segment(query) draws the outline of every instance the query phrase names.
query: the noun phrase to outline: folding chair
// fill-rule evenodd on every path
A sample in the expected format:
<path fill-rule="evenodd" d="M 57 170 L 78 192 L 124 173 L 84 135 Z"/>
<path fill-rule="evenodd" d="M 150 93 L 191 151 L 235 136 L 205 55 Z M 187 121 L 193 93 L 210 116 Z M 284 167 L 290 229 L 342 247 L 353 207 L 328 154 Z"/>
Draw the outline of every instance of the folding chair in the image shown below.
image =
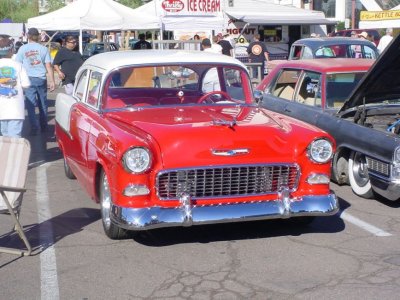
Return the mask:
<path fill-rule="evenodd" d="M 17 232 L 19 236 L 26 246 L 27 250 L 15 248 L 0 247 L 0 252 L 20 255 L 22 256 L 31 254 L 32 250 L 31 246 L 27 238 L 19 221 L 19 216 L 22 203 L 23 195 L 26 190 L 25 185 L 30 153 L 31 151 L 29 142 L 25 138 L 0 137 L 0 214 L 5 214 L 10 216 L 14 223 L 13 231 Z"/>

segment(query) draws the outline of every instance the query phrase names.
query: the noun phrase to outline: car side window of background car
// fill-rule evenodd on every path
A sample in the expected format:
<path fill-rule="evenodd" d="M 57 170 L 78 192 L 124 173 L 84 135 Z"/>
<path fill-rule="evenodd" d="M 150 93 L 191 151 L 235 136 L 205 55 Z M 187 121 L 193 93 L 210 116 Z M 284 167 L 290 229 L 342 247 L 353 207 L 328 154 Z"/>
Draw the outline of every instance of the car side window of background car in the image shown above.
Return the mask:
<path fill-rule="evenodd" d="M 364 46 L 364 48 L 365 58 L 372 59 L 376 59 L 377 57 L 376 58 L 376 53 L 373 48 L 372 48 L 368 46 Z"/>
<path fill-rule="evenodd" d="M 313 72 L 305 71 L 302 76 L 302 78 L 299 82 L 299 86 L 295 97 L 295 101 L 303 104 L 312 106 L 321 107 L 321 74 Z"/>
<path fill-rule="evenodd" d="M 81 102 L 85 94 L 85 89 L 87 81 L 87 70 L 86 70 L 84 71 L 83 71 L 79 77 L 79 78 L 76 85 L 75 96 L 76 97 L 77 97 Z"/>
<path fill-rule="evenodd" d="M 301 72 L 301 70 L 283 70 L 278 76 L 275 82 L 270 90 L 272 95 L 285 99 L 290 100 L 292 101 L 295 90 L 295 88 Z"/>
<path fill-rule="evenodd" d="M 230 95 L 232 99 L 241 100 L 245 100 L 245 99 L 243 91 L 243 85 L 240 71 L 228 68 L 224 68 L 223 70 L 226 89 L 227 93 Z"/>
<path fill-rule="evenodd" d="M 98 106 L 100 91 L 101 85 L 102 75 L 100 72 L 93 71 L 90 75 L 88 90 L 87 104 L 91 106 L 96 107 Z"/>

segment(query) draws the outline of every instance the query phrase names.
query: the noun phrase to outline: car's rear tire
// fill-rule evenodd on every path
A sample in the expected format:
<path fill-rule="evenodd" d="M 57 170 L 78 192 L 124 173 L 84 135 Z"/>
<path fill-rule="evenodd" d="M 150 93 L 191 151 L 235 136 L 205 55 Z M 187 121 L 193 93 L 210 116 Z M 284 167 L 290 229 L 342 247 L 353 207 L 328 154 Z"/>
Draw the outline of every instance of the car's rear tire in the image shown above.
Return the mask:
<path fill-rule="evenodd" d="M 66 177 L 70 179 L 76 179 L 76 178 L 71 169 L 66 159 L 65 155 L 63 155 L 64 165 L 64 169 Z"/>
<path fill-rule="evenodd" d="M 371 184 L 368 173 L 368 169 L 364 155 L 358 152 L 353 152 L 349 158 L 349 179 L 350 185 L 354 193 L 359 196 L 365 198 L 371 198 L 374 196 Z"/>
<path fill-rule="evenodd" d="M 111 239 L 116 240 L 123 239 L 129 237 L 128 231 L 119 227 L 112 222 L 110 217 L 112 200 L 110 191 L 109 182 L 107 177 L 104 171 L 102 171 L 100 176 L 99 189 L 99 195 L 100 199 L 101 211 L 102 222 L 105 234 Z"/>

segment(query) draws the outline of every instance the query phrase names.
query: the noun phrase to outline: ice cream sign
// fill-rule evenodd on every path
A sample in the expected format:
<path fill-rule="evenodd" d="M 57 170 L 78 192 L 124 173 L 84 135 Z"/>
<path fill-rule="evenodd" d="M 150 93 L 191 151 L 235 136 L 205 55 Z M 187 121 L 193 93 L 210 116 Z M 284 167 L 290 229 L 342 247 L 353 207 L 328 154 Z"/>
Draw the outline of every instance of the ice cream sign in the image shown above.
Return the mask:
<path fill-rule="evenodd" d="M 161 3 L 161 8 L 165 15 L 171 15 L 176 14 L 179 15 L 214 15 L 222 13 L 222 6 L 221 0 L 163 0 Z"/>

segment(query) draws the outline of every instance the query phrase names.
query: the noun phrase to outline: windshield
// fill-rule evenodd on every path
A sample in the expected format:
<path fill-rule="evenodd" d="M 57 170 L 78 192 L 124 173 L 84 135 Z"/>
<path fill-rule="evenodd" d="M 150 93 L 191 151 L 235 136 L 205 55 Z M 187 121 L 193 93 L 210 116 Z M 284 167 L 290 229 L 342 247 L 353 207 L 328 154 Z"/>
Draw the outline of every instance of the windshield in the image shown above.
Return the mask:
<path fill-rule="evenodd" d="M 191 65 L 170 65 L 135 67 L 131 67 L 120 69 L 111 73 L 107 82 L 108 86 L 107 91 L 107 100 L 105 104 L 105 108 L 117 108 L 129 106 L 149 106 L 199 104 L 246 103 L 252 102 L 251 95 L 251 85 L 246 70 L 235 66 L 231 66 L 223 65 L 219 66 L 202 64 L 195 64 Z"/>
<path fill-rule="evenodd" d="M 337 108 L 337 109 L 341 108 L 343 104 L 355 87 L 365 74 L 365 72 L 360 72 L 358 73 L 346 73 L 328 74 L 326 78 L 326 104 L 328 108 Z"/>

